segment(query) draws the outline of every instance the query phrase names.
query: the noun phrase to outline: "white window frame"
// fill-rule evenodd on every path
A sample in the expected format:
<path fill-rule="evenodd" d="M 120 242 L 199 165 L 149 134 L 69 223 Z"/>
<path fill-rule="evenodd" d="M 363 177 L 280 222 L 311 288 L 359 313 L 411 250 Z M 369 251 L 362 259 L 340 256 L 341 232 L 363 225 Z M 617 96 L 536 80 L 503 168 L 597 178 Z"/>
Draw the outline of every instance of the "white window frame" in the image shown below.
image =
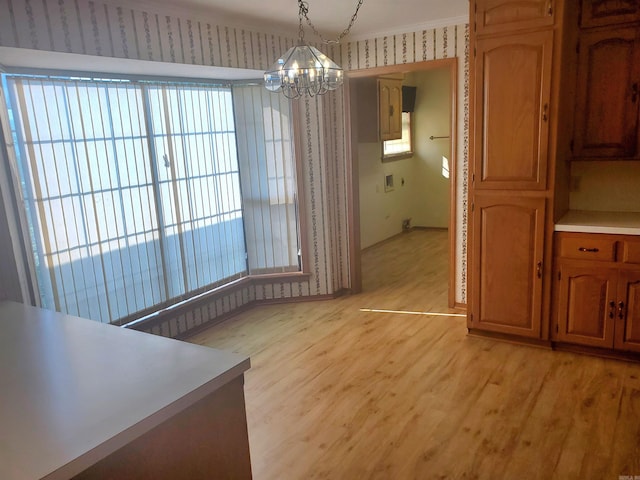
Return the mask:
<path fill-rule="evenodd" d="M 382 157 L 383 161 L 389 161 L 409 158 L 413 156 L 413 137 L 412 112 L 402 112 L 402 139 L 382 141 Z"/>

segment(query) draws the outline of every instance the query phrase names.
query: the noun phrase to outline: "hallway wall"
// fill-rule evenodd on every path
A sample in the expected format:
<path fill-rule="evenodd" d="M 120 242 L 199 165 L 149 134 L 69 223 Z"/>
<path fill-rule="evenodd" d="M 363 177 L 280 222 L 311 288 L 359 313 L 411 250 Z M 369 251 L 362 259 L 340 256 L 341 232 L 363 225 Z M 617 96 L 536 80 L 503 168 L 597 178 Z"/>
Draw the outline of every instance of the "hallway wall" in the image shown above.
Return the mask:
<path fill-rule="evenodd" d="M 366 248 L 402 232 L 402 221 L 410 218 L 412 226 L 445 228 L 449 227 L 449 213 L 450 179 L 443 176 L 442 156 L 450 157 L 450 139 L 429 140 L 430 136 L 451 136 L 450 69 L 446 67 L 425 71 L 408 73 L 403 81 L 403 85 L 417 86 L 415 110 L 412 116 L 413 156 L 391 161 L 382 161 L 381 142 L 358 143 L 360 215 L 361 248 Z M 394 185 L 392 190 L 384 188 L 386 175 L 393 175 Z M 354 86 L 357 94 L 359 82 L 353 81 Z"/>
<path fill-rule="evenodd" d="M 414 75 L 416 85 L 419 93 L 416 100 L 415 121 L 415 171 L 416 185 L 413 190 L 412 213 L 414 226 L 445 228 L 449 226 L 450 204 L 450 178 L 446 176 L 450 171 L 451 159 L 451 138 L 446 138 L 430 140 L 431 136 L 451 136 L 450 74 L 449 69 L 438 69 Z M 447 158 L 446 167 L 443 163 L 443 157 Z"/>

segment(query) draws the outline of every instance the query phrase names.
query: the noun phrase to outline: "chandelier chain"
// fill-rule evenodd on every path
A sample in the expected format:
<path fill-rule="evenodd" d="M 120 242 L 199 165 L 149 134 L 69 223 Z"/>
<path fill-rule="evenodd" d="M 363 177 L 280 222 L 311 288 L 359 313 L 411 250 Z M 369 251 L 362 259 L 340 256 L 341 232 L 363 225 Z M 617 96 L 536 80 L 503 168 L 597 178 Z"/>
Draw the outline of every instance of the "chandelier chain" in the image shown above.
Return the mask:
<path fill-rule="evenodd" d="M 360 8 L 364 2 L 364 0 L 358 0 L 356 8 L 347 27 L 342 32 L 335 40 L 325 39 L 308 17 L 308 12 L 309 10 L 308 3 L 303 0 L 298 0 L 300 21 L 299 30 L 299 37 L 301 41 L 304 37 L 304 33 L 302 25 L 302 18 L 304 17 L 307 23 L 315 35 L 319 37 L 324 44 L 337 44 L 347 35 L 355 22 Z"/>

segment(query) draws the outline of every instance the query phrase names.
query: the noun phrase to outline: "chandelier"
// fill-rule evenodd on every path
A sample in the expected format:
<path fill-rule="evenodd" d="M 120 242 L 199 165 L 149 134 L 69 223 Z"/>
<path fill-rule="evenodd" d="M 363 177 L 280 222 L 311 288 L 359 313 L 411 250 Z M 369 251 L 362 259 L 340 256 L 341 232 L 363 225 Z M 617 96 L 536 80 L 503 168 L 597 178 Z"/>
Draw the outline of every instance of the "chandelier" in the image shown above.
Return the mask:
<path fill-rule="evenodd" d="M 298 45 L 291 48 L 274 63 L 264 75 L 265 87 L 272 92 L 281 92 L 288 98 L 294 99 L 304 95 L 312 96 L 324 94 L 341 86 L 343 82 L 343 69 L 316 48 L 305 43 L 304 38 L 303 17 L 315 33 L 326 44 L 332 43 L 337 44 L 342 38 L 348 34 L 356 19 L 359 10 L 364 0 L 359 0 L 355 11 L 347 28 L 334 40 L 325 40 L 308 18 L 308 4 L 302 0 L 298 0 L 299 18 Z"/>

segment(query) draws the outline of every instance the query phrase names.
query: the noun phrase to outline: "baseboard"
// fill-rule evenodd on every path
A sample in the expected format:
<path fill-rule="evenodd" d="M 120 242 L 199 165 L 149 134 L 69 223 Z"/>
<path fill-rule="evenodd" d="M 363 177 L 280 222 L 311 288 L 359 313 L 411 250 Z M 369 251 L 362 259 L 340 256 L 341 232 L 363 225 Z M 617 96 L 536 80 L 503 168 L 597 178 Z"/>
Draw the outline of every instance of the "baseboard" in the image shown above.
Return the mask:
<path fill-rule="evenodd" d="M 559 342 L 553 342 L 553 350 L 583 354 L 604 358 L 617 360 L 637 363 L 640 362 L 640 353 L 619 351 L 610 349 L 577 345 Z"/>
<path fill-rule="evenodd" d="M 474 337 L 483 338 L 487 338 L 513 344 L 524 345 L 551 350 L 552 348 L 552 342 L 533 338 L 519 337 L 513 335 L 474 329 L 468 329 L 468 335 Z"/>

